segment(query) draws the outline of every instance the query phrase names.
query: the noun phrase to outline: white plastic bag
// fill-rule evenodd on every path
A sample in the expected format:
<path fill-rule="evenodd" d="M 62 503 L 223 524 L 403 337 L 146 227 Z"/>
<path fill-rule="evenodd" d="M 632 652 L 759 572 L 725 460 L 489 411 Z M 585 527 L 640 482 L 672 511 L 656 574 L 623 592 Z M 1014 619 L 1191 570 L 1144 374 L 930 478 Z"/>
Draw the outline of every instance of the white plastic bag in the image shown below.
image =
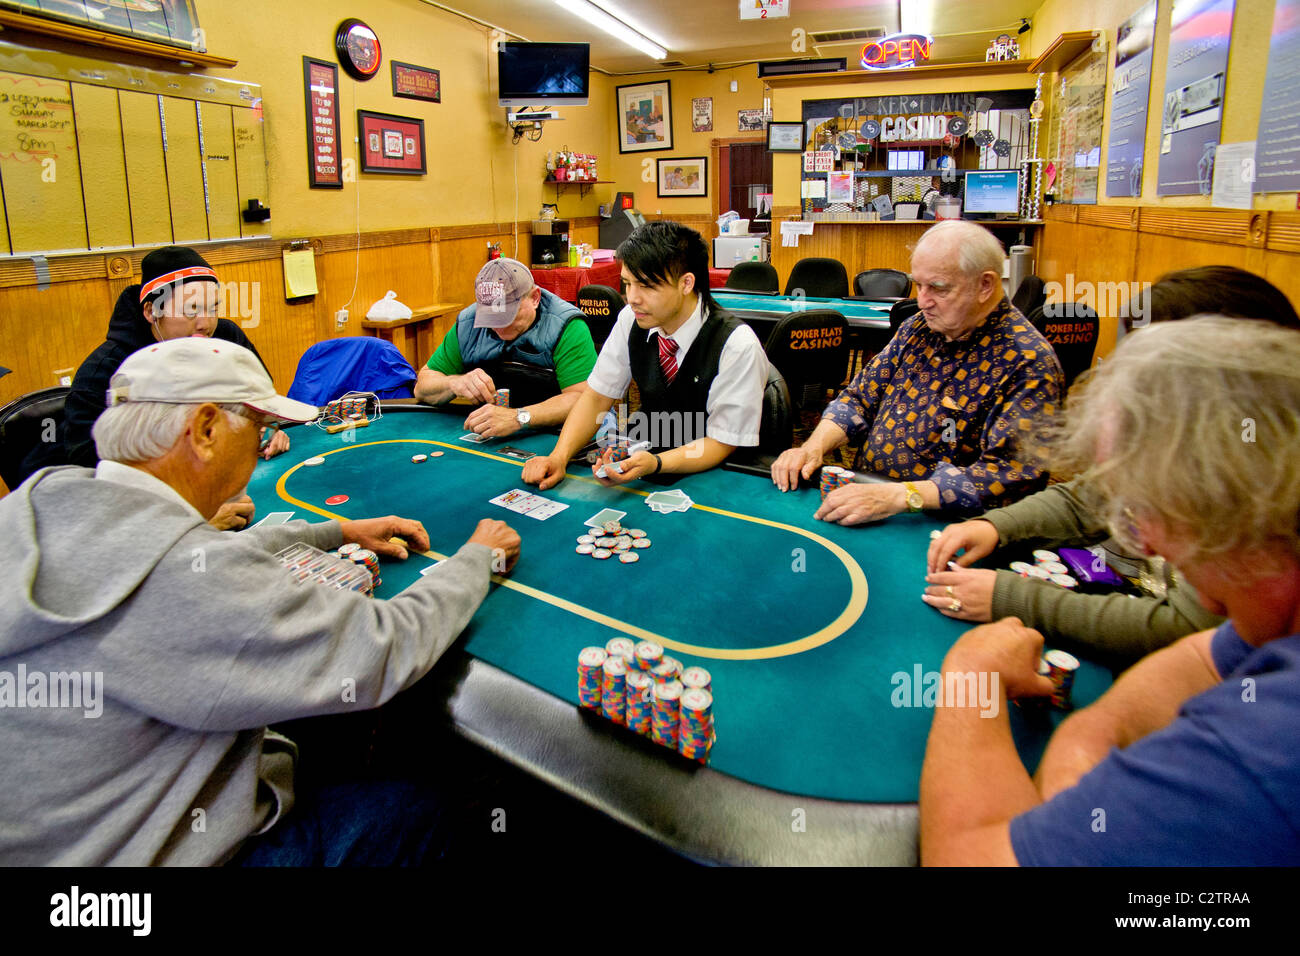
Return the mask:
<path fill-rule="evenodd" d="M 377 301 L 371 306 L 366 315 L 366 319 L 379 320 L 410 319 L 413 313 L 411 308 L 397 300 L 396 293 L 390 290 L 385 295 L 383 299 Z"/>

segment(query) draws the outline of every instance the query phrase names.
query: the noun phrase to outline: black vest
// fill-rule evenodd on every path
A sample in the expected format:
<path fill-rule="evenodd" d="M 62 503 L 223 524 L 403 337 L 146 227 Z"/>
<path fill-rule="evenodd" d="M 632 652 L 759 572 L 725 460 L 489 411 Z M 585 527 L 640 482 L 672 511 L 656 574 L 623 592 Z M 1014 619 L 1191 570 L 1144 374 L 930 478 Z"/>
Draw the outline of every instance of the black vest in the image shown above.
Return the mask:
<path fill-rule="evenodd" d="M 727 312 L 714 308 L 709 313 L 672 383 L 668 384 L 660 364 L 658 335 L 647 336 L 646 331 L 633 323 L 628 340 L 630 370 L 640 392 L 641 412 L 648 416 L 648 432 L 642 437 L 651 442 L 652 451 L 659 453 L 704 437 L 709 389 L 718 372 L 720 355 L 729 335 L 743 323 Z M 629 437 L 637 440 L 636 422 L 629 429 Z"/>

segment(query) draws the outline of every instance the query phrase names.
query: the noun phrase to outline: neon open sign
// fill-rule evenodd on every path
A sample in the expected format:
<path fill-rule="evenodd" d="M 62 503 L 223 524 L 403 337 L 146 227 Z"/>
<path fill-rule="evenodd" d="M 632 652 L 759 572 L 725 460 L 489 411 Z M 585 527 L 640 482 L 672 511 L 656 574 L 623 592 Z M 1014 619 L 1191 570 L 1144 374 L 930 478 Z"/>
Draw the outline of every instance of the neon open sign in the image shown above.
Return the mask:
<path fill-rule="evenodd" d="M 890 69 L 912 67 L 919 62 L 925 62 L 930 59 L 933 37 L 914 34 L 896 34 L 877 41 L 872 41 L 864 46 L 861 55 L 861 66 L 866 69 Z"/>

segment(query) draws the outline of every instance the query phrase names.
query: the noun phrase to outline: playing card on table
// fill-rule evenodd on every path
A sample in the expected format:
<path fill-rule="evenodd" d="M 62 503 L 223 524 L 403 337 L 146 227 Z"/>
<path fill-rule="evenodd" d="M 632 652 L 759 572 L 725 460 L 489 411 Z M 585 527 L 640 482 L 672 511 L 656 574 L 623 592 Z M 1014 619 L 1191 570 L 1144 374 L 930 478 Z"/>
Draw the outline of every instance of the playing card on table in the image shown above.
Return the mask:
<path fill-rule="evenodd" d="M 584 522 L 585 526 L 603 530 L 604 523 L 608 521 L 617 521 L 626 516 L 626 512 L 619 511 L 612 509 L 603 509 Z"/>

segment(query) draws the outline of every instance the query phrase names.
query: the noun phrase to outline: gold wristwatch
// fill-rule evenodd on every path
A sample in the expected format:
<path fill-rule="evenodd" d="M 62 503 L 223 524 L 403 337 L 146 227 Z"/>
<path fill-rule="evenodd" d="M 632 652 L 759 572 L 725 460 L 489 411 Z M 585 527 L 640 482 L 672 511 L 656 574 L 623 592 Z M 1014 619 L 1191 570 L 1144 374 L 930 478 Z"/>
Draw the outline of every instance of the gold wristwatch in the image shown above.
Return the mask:
<path fill-rule="evenodd" d="M 922 511 L 924 502 L 921 494 L 915 485 L 909 481 L 905 481 L 903 484 L 907 493 L 905 499 L 909 513 L 916 513 Z"/>

